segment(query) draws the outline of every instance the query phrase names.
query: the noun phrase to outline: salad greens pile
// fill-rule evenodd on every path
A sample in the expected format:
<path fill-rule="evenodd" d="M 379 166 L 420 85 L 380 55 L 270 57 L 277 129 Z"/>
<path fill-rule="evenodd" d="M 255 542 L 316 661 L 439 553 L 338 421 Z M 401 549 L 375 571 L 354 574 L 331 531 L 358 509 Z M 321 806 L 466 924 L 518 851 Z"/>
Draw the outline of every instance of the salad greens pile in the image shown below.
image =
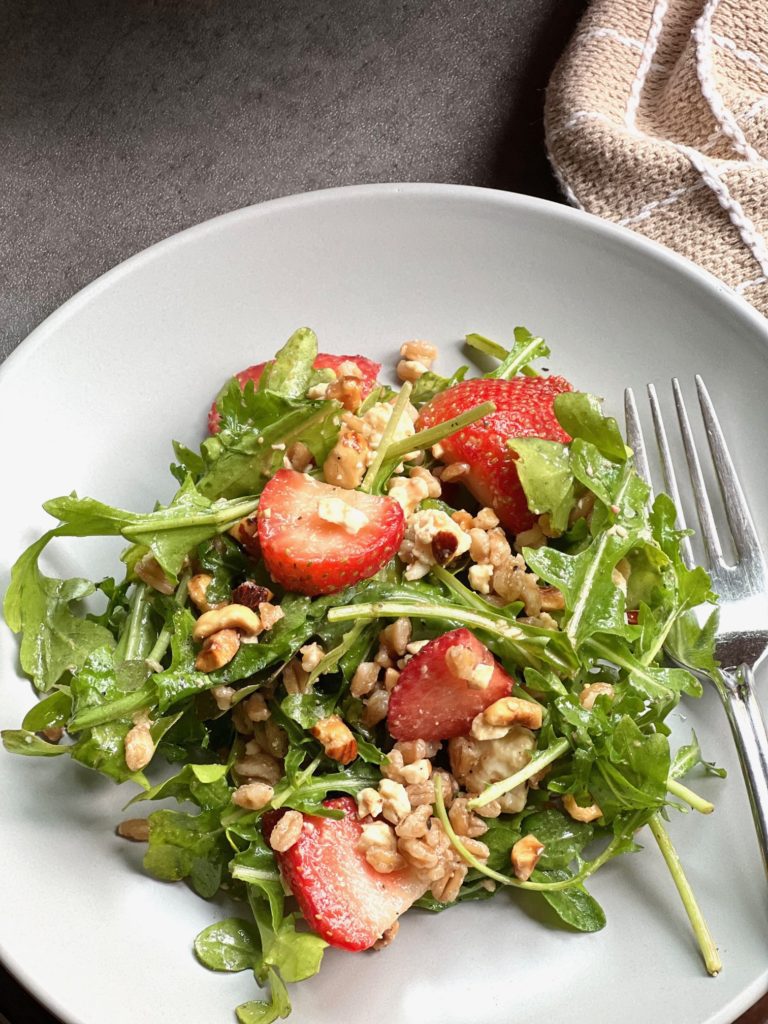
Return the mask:
<path fill-rule="evenodd" d="M 711 629 L 699 630 L 690 610 L 714 599 L 705 570 L 685 568 L 673 502 L 662 493 L 652 502 L 614 419 L 603 416 L 598 398 L 578 392 L 559 395 L 554 408 L 571 444 L 528 438 L 509 440 L 531 511 L 548 517 L 555 537 L 544 546 L 522 552 L 531 571 L 565 596 L 556 630 L 520 621 L 522 604 L 495 604 L 467 586 L 466 559 L 409 583 L 396 557 L 375 576 L 337 593 L 315 598 L 279 591 L 256 558 L 228 533 L 258 508 L 260 492 L 283 463 L 284 447 L 300 440 L 320 467 L 339 436 L 341 407 L 335 400 L 306 398 L 309 388 L 332 378 L 332 371 L 312 369 L 318 345 L 311 330 L 294 333 L 255 386 L 231 380 L 217 400 L 221 429 L 195 450 L 174 442 L 176 494 L 148 513 L 126 511 L 77 494 L 52 499 L 43 506 L 58 523 L 17 559 L 4 602 L 6 622 L 21 635 L 20 665 L 41 696 L 18 728 L 2 732 L 5 748 L 21 755 L 70 758 L 119 782 L 131 781 L 141 787 L 131 804 L 172 799 L 182 806 L 151 811 L 145 868 L 164 881 L 184 880 L 206 900 L 225 887 L 241 907 L 237 916 L 211 925 L 194 940 L 197 957 L 213 971 L 251 970 L 269 995 L 238 1007 L 240 1024 L 267 1024 L 291 1011 L 286 986 L 318 972 L 326 945 L 289 905 L 274 855 L 262 832 L 262 812 L 234 806 L 232 769 L 245 744 L 231 718 L 241 701 L 261 691 L 285 739 L 284 769 L 268 809 L 289 808 L 311 815 L 340 816 L 321 801 L 377 785 L 392 741 L 384 723 L 368 730 L 349 684 L 357 666 L 375 653 L 379 631 L 392 619 L 409 617 L 416 641 L 465 625 L 483 641 L 545 715 L 531 762 L 470 801 L 478 809 L 538 775 L 523 811 L 487 819 L 488 863 L 477 861 L 451 827 L 438 786 L 436 811 L 448 836 L 470 868 L 456 902 L 514 897 L 515 888 L 538 893 L 562 921 L 577 931 L 598 931 L 606 918 L 584 882 L 611 857 L 638 850 L 637 831 L 648 824 L 667 858 L 711 973 L 719 970 L 718 956 L 665 830 L 668 807 L 713 808 L 680 781 L 690 770 L 720 772 L 705 762 L 696 740 L 673 753 L 666 719 L 684 695 L 699 696 L 701 686 L 690 673 L 664 664 L 665 648 L 683 662 L 705 666 L 712 660 Z M 230 601 L 233 589 L 246 579 L 274 589 L 283 617 L 255 643 L 243 644 L 232 661 L 210 674 L 196 670 L 195 611 L 186 589 L 193 572 L 210 574 L 209 602 Z M 60 580 L 44 575 L 39 556 L 56 537 L 123 536 L 124 578 Z M 380 494 L 406 452 L 430 447 L 458 427 L 455 420 L 400 442 L 392 440 L 397 409 L 362 488 Z M 519 328 L 511 351 L 475 334 L 467 342 L 500 362 L 492 377 L 536 374 L 530 362 L 549 352 L 542 340 Z M 355 733 L 359 756 L 345 768 L 330 760 L 310 731 L 315 722 L 335 712 Z M 314 641 L 325 651 L 305 693 L 287 693 L 280 674 L 302 646 Z M 149 773 L 127 767 L 123 742 L 139 714 L 149 723 L 155 754 Z M 533 832 L 546 849 L 528 882 L 509 875 L 510 848 Z M 429 371 L 397 403 L 420 406 L 467 374 L 465 366 L 448 379 Z M 586 708 L 578 700 L 584 686 L 598 679 L 612 684 L 616 695 Z M 595 823 L 577 822 L 562 809 L 568 795 L 583 807 L 597 802 L 603 814 Z M 155 559 L 165 583 L 158 590 L 136 574 L 147 555 Z M 220 710 L 210 691 L 218 686 L 234 687 L 231 710 Z M 395 400 L 398 394 L 380 386 L 365 403 Z M 416 904 L 429 912 L 446 908 L 428 894 Z M 629 568 L 625 591 L 615 569 L 622 561 Z M 482 407 L 462 417 L 459 427 L 488 412 Z M 589 515 L 572 515 L 586 497 Z M 425 504 L 454 511 L 433 498 Z"/>

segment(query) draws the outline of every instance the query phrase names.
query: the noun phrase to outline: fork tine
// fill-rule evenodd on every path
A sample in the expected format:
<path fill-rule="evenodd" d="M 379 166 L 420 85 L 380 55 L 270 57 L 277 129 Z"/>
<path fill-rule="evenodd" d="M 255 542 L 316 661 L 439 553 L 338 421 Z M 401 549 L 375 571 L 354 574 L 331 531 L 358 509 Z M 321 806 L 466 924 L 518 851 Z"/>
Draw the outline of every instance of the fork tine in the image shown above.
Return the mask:
<path fill-rule="evenodd" d="M 726 513 L 739 556 L 743 559 L 750 556 L 762 559 L 760 542 L 734 465 L 709 393 L 700 375 L 696 375 L 695 380 L 709 444 L 718 479 L 723 495 Z"/>
<path fill-rule="evenodd" d="M 678 379 L 673 377 L 672 385 L 677 413 L 696 504 L 697 513 L 704 542 L 712 564 L 724 565 L 724 561 L 715 521 L 705 484 L 687 412 Z"/>
<path fill-rule="evenodd" d="M 635 466 L 638 473 L 647 484 L 651 487 L 651 480 L 647 453 L 634 395 L 631 388 L 626 388 L 624 395 L 625 420 L 629 445 L 633 450 Z"/>
<path fill-rule="evenodd" d="M 687 528 L 668 441 L 666 433 L 656 390 L 653 384 L 648 384 L 647 389 L 658 447 L 662 463 L 666 489 L 672 499 L 677 510 L 678 527 L 683 530 Z M 681 556 L 687 568 L 692 569 L 695 563 L 689 536 L 681 540 Z"/>

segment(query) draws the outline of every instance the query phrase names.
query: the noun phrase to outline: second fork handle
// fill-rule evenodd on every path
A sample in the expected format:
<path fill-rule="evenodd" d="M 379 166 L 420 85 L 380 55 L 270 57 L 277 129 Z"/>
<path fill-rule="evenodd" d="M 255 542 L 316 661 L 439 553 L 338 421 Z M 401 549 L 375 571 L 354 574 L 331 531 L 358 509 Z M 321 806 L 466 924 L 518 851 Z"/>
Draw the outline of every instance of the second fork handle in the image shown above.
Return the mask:
<path fill-rule="evenodd" d="M 753 670 L 748 666 L 743 665 L 736 668 L 720 670 L 723 685 L 719 688 L 730 723 L 746 783 L 764 865 L 768 876 L 768 736 L 765 723 L 755 694 Z"/>

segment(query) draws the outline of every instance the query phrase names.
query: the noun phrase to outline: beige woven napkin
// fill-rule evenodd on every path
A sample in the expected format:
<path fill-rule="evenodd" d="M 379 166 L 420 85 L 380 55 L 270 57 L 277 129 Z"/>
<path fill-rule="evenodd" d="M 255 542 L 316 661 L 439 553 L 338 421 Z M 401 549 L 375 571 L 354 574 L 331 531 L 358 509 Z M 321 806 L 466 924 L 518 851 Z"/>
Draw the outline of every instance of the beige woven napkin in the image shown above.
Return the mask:
<path fill-rule="evenodd" d="M 593 0 L 548 86 L 545 120 L 549 156 L 567 197 L 574 205 L 633 229 L 681 253 L 714 273 L 765 315 L 768 310 L 768 1 L 758 0 Z"/>

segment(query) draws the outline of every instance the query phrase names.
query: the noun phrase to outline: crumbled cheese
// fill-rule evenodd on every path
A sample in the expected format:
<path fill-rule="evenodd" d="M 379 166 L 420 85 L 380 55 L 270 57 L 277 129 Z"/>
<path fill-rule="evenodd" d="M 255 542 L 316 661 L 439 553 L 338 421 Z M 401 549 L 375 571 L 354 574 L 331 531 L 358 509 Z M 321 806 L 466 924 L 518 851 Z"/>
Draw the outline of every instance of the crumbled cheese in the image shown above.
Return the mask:
<path fill-rule="evenodd" d="M 350 360 L 346 360 L 339 364 L 336 372 L 338 377 L 349 377 L 362 378 L 363 374 L 358 364 Z"/>
<path fill-rule="evenodd" d="M 458 526 L 448 514 L 441 510 L 427 509 L 415 513 L 410 516 L 402 543 L 398 553 L 401 560 L 408 564 L 404 576 L 410 580 L 419 579 L 426 575 L 436 562 L 432 546 L 433 539 L 442 531 L 456 536 L 457 546 L 450 560 L 457 558 L 468 550 L 470 545 L 470 536 Z"/>
<path fill-rule="evenodd" d="M 471 588 L 480 593 L 485 595 L 490 594 L 490 586 L 494 571 L 494 567 L 489 563 L 481 563 L 470 566 L 468 573 L 469 584 Z"/>
<path fill-rule="evenodd" d="M 318 516 L 325 521 L 342 526 L 349 534 L 355 535 L 370 522 L 369 517 L 364 513 L 338 498 L 332 497 L 328 498 L 324 497 L 318 502 Z"/>
<path fill-rule="evenodd" d="M 358 432 L 365 438 L 369 446 L 368 465 L 372 461 L 375 453 L 381 442 L 383 435 L 393 411 L 393 405 L 389 403 L 374 403 L 361 418 L 351 413 L 343 414 L 343 420 L 349 428 Z M 404 413 L 400 417 L 392 439 L 393 442 L 402 440 L 415 434 L 414 422 L 418 414 L 413 406 L 408 405 Z M 420 452 L 412 452 L 405 455 L 406 460 L 416 457 Z"/>
<path fill-rule="evenodd" d="M 311 387 L 307 390 L 306 397 L 311 400 L 326 399 L 329 382 L 321 382 Z"/>

